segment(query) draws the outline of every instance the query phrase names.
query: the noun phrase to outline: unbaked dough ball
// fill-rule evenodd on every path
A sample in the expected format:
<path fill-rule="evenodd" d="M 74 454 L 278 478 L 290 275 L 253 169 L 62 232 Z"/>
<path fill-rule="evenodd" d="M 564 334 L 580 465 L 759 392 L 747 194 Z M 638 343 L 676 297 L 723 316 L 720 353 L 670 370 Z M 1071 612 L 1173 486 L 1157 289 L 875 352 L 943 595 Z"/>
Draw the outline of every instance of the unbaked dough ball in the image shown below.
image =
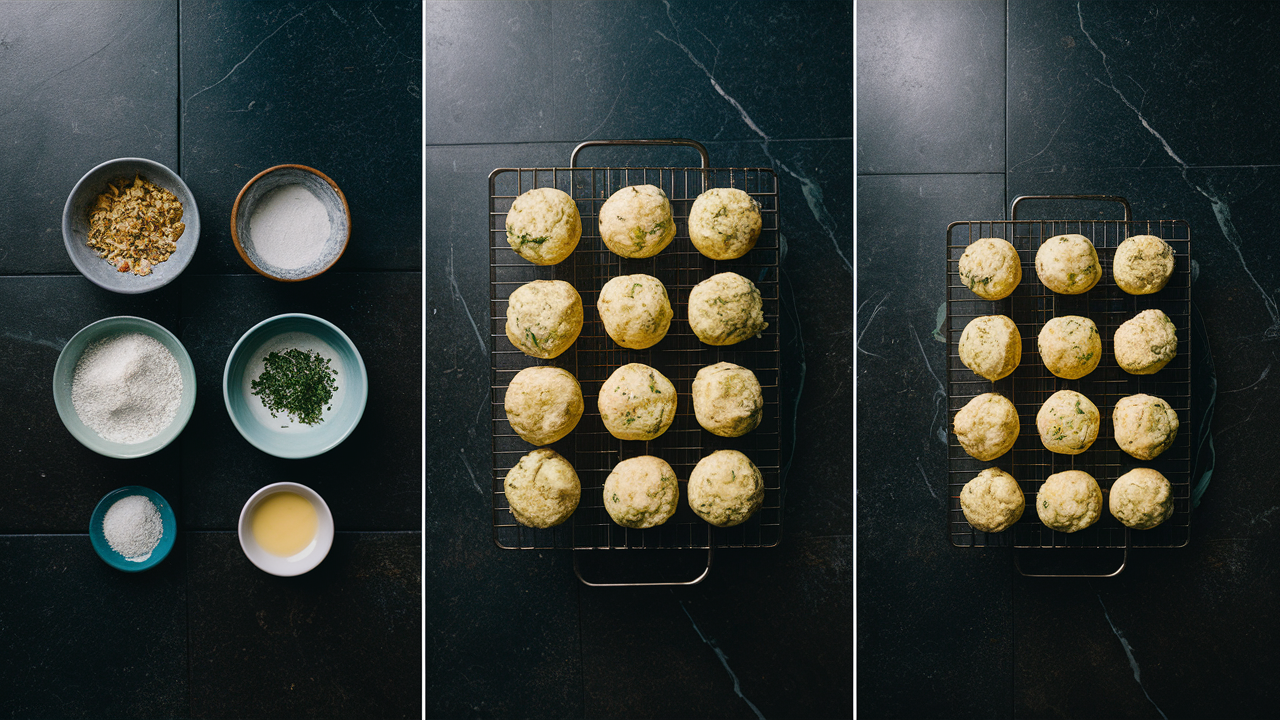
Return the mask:
<path fill-rule="evenodd" d="M 1038 347 L 1042 362 L 1053 375 L 1066 379 L 1078 379 L 1092 372 L 1098 366 L 1102 353 L 1101 340 L 1096 324 L 1087 317 L 1070 315 L 1052 318 L 1043 326 L 1038 336 Z"/>
<path fill-rule="evenodd" d="M 1126 293 L 1138 295 L 1155 293 L 1164 288 L 1172 274 L 1174 266 L 1174 255 L 1172 247 L 1158 237 L 1150 235 L 1137 235 L 1129 238 L 1122 242 L 1115 252 L 1113 262 L 1113 276 L 1117 286 Z"/>
<path fill-rule="evenodd" d="M 728 260 L 742 257 L 754 247 L 759 236 L 762 224 L 758 203 L 742 190 L 734 188 L 713 188 L 699 195 L 692 205 L 688 219 L 689 236 L 694 245 L 704 256 L 718 260 Z"/>
<path fill-rule="evenodd" d="M 545 187 L 529 190 L 516 198 L 506 216 L 507 241 L 518 254 L 536 265 L 553 265 L 567 258 L 578 244 L 581 234 L 581 219 L 575 203 L 569 195 L 555 188 Z"/>
<path fill-rule="evenodd" d="M 713 525 L 724 527 L 737 525 L 745 521 L 762 506 L 764 494 L 764 484 L 761 472 L 746 455 L 736 450 L 719 450 L 701 459 L 691 473 L 687 488 L 689 504 L 694 513 Z"/>
<path fill-rule="evenodd" d="M 1045 286 L 1054 292 L 1065 294 L 1080 294 L 1092 289 L 1101 278 L 1101 269 L 1096 251 L 1092 243 L 1084 235 L 1070 234 L 1051 237 L 1042 244 L 1037 252 L 1035 263 L 1038 277 Z"/>
<path fill-rule="evenodd" d="M 995 467 L 985 469 L 965 484 L 960 493 L 961 510 L 969 524 L 977 530 L 992 533 L 1003 531 L 1019 520 L 1025 508 L 1025 496 L 1016 480 L 1009 474 Z"/>
<path fill-rule="evenodd" d="M 748 279 L 736 273 L 725 272 L 713 276 L 697 284 L 690 292 L 688 302 L 688 315 L 690 326 L 697 337 L 704 343 L 717 346 L 730 345 L 759 335 L 769 325 L 764 321 L 762 297 L 757 287 Z"/>
<path fill-rule="evenodd" d="M 554 358 L 569 348 L 578 337 L 583 323 L 583 309 L 580 295 L 568 282 L 557 280 L 535 280 L 516 289 L 509 297 L 505 330 L 509 340 L 526 355 L 545 359 Z"/>
<path fill-rule="evenodd" d="M 569 462 L 559 454 L 549 449 L 540 448 L 522 457 L 515 467 L 510 470 L 504 480 L 504 492 L 512 513 L 517 521 L 526 526 L 536 528 L 548 528 L 564 522 L 575 510 L 580 500 L 581 486 L 578 476 Z"/>
<path fill-rule="evenodd" d="M 724 437 L 739 437 L 753 430 L 760 424 L 764 405 L 761 387 L 754 373 L 750 370 L 732 363 L 722 362 L 699 369 L 692 384 L 692 398 L 695 416 L 701 426 L 716 435 Z"/>
<path fill-rule="evenodd" d="M 978 296 L 988 300 L 1000 300 L 1011 294 L 1023 278 L 1020 258 L 1015 248 L 1006 240 L 999 238 L 982 238 L 968 245 L 959 262 L 959 274 L 963 283 Z"/>
<path fill-rule="evenodd" d="M 1148 308 L 1118 327 L 1113 338 L 1114 351 L 1118 365 L 1127 372 L 1138 375 L 1155 374 L 1176 356 L 1177 341 L 1175 325 L 1162 310 Z"/>
<path fill-rule="evenodd" d="M 998 393 L 984 393 L 970 400 L 955 416 L 954 429 L 958 439 L 966 453 L 980 461 L 990 461 L 1006 453 L 1013 447 L 1020 433 L 1020 422 L 1016 408 L 1012 402 Z"/>
<path fill-rule="evenodd" d="M 1173 514 L 1174 506 L 1170 481 L 1157 471 L 1149 468 L 1136 468 L 1118 478 L 1112 485 L 1109 495 L 1109 510 L 1114 517 L 1129 528 L 1140 530 L 1151 529 L 1161 524 Z"/>
<path fill-rule="evenodd" d="M 621 461 L 614 468 L 604 482 L 603 493 L 604 506 L 613 521 L 625 527 L 641 529 L 663 524 L 675 513 L 679 498 L 679 488 L 675 472 L 667 462 L 654 456 L 640 456 Z"/>
<path fill-rule="evenodd" d="M 1035 500 L 1037 513 L 1042 523 L 1053 530 L 1070 533 L 1085 529 L 1099 520 L 1103 500 L 1101 490 L 1094 477 L 1084 471 L 1069 470 L 1049 476 L 1042 485 Z"/>
<path fill-rule="evenodd" d="M 674 419 L 677 401 L 674 385 L 661 373 L 652 367 L 638 363 L 630 363 L 619 368 L 611 374 L 601 387 L 598 399 L 599 412 L 606 428 L 613 436 L 623 440 L 652 440 L 665 432 Z"/>
<path fill-rule="evenodd" d="M 665 287 L 657 278 L 643 274 L 617 276 L 607 282 L 601 289 L 597 303 L 597 308 L 607 334 L 620 346 L 632 349 L 642 349 L 650 347 L 664 338 L 668 331 L 673 312 Z"/>
<path fill-rule="evenodd" d="M 1179 420 L 1177 414 L 1165 400 L 1144 393 L 1121 398 L 1114 407 L 1112 418 L 1116 442 L 1126 453 L 1140 460 L 1150 460 L 1158 456 L 1172 445 L 1179 429 Z"/>
<path fill-rule="evenodd" d="M 1043 445 L 1052 452 L 1071 455 L 1080 454 L 1089 448 L 1097 438 L 1100 422 L 1100 415 L 1096 405 L 1083 395 L 1071 390 L 1060 390 L 1052 395 L 1042 406 L 1037 414 L 1037 428 Z"/>
<path fill-rule="evenodd" d="M 609 197 L 601 206 L 599 212 L 599 228 L 602 240 L 611 251 L 624 257 L 635 258 L 649 258 L 662 251 L 674 239 L 675 227 L 670 203 L 664 191 L 652 185 L 637 185 L 622 188 Z"/>
<path fill-rule="evenodd" d="M 1021 336 L 1016 325 L 1009 317 L 1001 315 L 975 317 L 966 325 L 962 333 L 959 345 L 959 356 L 964 365 L 980 376 L 992 381 L 996 381 L 1012 373 L 1020 364 L 1022 345 Z"/>
<path fill-rule="evenodd" d="M 525 441 L 538 446 L 554 443 L 572 431 L 579 421 L 584 411 L 584 402 L 579 384 L 572 374 L 560 368 L 545 366 L 533 366 L 522 370 L 511 380 L 504 397 L 504 409 L 513 430 Z"/>

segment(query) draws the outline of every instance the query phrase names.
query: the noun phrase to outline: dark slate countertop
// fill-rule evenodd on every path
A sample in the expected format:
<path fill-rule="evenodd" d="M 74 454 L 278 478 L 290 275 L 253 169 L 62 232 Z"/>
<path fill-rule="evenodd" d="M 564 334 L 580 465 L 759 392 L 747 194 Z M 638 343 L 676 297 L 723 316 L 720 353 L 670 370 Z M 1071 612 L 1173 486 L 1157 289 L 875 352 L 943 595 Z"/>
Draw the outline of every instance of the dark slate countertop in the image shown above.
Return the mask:
<path fill-rule="evenodd" d="M 0 54 L 7 70 L 0 82 L 0 124 L 9 147 L 0 157 L 5 192 L 0 192 L 0 353 L 8 368 L 0 377 L 0 429 L 6 461 L 0 475 L 10 495 L 0 505 L 0 595 L 0 715 L 10 717 L 414 717 L 420 716 L 421 500 L 420 412 L 421 404 L 421 4 L 415 3 L 166 2 L 6 3 L 0 7 Z M 340 447 L 318 458 L 288 462 L 258 452 L 233 429 L 223 404 L 220 378 L 229 350 L 249 326 L 280 312 L 309 312 L 331 320 L 353 338 L 370 372 L 370 394 L 361 425 Z M 129 461 L 101 457 L 77 443 L 58 420 L 50 391 L 55 360 L 67 340 L 90 321 L 121 314 L 142 315 L 175 332 L 193 358 L 199 392 L 194 414 L 178 441 L 152 456 Z M 62 244 L 61 207 L 79 177 L 105 159 L 148 157 L 182 174 L 197 199 L 203 227 L 194 261 L 174 283 L 149 294 L 125 296 L 98 289 L 76 272 Z M 303 283 L 275 283 L 252 272 L 237 256 L 228 233 L 231 206 L 242 185 L 260 171 L 282 162 L 314 166 L 333 178 L 348 197 L 354 224 L 349 251 L 325 276 Z M 257 488 L 281 480 L 301 482 L 323 494 L 332 510 L 338 534 L 324 563 L 302 578 L 278 578 L 256 570 L 240 549 L 235 530 L 241 506 Z M 160 566 L 136 575 L 117 572 L 98 559 L 86 536 L 90 512 L 105 493 L 131 483 L 151 487 L 171 501 L 178 520 L 177 545 Z"/>
<path fill-rule="evenodd" d="M 858 363 L 858 716 L 917 718 L 1270 717 L 1276 704 L 1277 569 L 1279 489 L 1274 481 L 1277 385 L 1272 367 L 1280 357 L 1280 266 L 1274 237 L 1280 144 L 1266 121 L 1276 109 L 1273 34 L 1280 25 L 1280 8 L 1250 3 L 870 2 L 858 3 L 858 270 L 856 344 Z M 1009 548 L 953 548 L 947 538 L 947 445 L 954 440 L 946 393 L 947 349 L 938 333 L 945 296 L 946 226 L 956 220 L 1006 220 L 1014 197 L 1043 194 L 1110 194 L 1128 198 L 1136 220 L 1184 219 L 1191 226 L 1192 298 L 1207 331 L 1193 352 L 1192 422 L 1183 427 L 1197 452 L 1194 480 L 1209 482 L 1192 514 L 1188 546 L 1131 551 L 1126 569 L 1114 578 L 1028 578 L 1016 572 Z M 1045 203 L 1037 217 L 1114 218 L 1101 204 Z"/>
<path fill-rule="evenodd" d="M 427 267 L 426 707 L 428 717 L 850 717 L 852 713 L 852 357 L 852 2 L 713 3 L 645 1 L 615 2 L 427 2 L 426 241 Z M 690 138 L 706 145 L 713 167 L 772 167 L 780 178 L 781 272 L 782 457 L 786 474 L 782 540 L 776 548 L 718 549 L 707 580 L 689 587 L 589 588 L 575 578 L 573 550 L 499 550 L 493 539 L 491 425 L 490 358 L 488 176 L 497 167 L 566 167 L 575 146 L 584 140 Z M 656 560 L 636 550 L 579 552 L 580 570 L 589 577 L 639 580 L 676 577 L 705 559 L 685 551 L 660 551 Z M 581 164 L 696 164 L 697 156 L 650 149 L 590 149 Z"/>

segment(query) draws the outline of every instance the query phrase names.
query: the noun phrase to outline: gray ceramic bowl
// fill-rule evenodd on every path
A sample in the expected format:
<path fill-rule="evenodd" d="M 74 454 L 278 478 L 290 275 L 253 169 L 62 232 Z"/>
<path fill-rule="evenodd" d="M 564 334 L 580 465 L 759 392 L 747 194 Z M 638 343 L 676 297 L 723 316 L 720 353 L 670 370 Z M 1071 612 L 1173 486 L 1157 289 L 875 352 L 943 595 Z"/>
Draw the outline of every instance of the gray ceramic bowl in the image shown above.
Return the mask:
<path fill-rule="evenodd" d="M 78 181 L 65 203 L 62 219 L 62 232 L 67 252 L 78 270 L 91 282 L 110 291 L 129 294 L 144 293 L 166 285 L 177 277 L 190 262 L 196 250 L 200 233 L 200 221 L 196 202 L 190 190 L 180 177 L 162 164 L 144 158 L 118 158 L 101 164 L 91 170 Z M 120 272 L 86 245 L 90 211 L 98 196 L 107 190 L 109 181 L 119 178 L 132 178 L 135 174 L 173 193 L 182 204 L 185 229 L 177 242 L 177 249 L 167 261 L 155 265 L 149 275 L 139 276 L 129 272 Z"/>
<path fill-rule="evenodd" d="M 287 282 L 305 280 L 318 276 L 336 263 L 345 250 L 350 237 L 351 217 L 346 198 L 335 182 L 323 173 L 307 166 L 290 164 L 272 167 L 258 174 L 244 186 L 233 205 L 231 217 L 231 230 L 233 242 L 242 259 L 255 271 L 269 278 Z M 264 257 L 252 234 L 254 212 L 272 192 L 288 186 L 302 186 L 324 207 L 329 223 L 329 235 L 314 252 L 313 257 L 300 266 L 290 267 L 274 264 Z"/>

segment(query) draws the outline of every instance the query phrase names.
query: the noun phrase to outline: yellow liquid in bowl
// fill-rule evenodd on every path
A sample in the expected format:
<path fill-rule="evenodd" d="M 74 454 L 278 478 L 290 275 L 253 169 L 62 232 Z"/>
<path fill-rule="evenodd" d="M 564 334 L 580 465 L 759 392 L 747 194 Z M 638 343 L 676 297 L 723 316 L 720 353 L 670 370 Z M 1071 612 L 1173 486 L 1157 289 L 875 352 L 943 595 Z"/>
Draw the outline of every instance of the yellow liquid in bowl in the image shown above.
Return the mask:
<path fill-rule="evenodd" d="M 274 555 L 287 558 L 296 555 L 306 549 L 315 538 L 318 526 L 318 517 L 314 506 L 305 498 L 294 492 L 283 491 L 268 495 L 255 507 L 251 522 L 251 529 L 256 542 L 266 551 Z"/>

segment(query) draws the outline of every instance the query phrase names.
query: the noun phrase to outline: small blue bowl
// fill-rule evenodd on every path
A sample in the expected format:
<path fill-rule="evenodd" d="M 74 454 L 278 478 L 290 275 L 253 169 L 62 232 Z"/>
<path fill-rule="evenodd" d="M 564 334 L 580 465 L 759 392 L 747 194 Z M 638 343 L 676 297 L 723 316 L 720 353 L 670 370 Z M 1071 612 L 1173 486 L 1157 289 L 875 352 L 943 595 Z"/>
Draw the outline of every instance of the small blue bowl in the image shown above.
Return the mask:
<path fill-rule="evenodd" d="M 95 508 L 91 516 L 89 533 L 92 546 L 102 560 L 112 567 L 125 572 L 138 572 L 150 569 L 165 559 L 175 544 L 177 529 L 175 516 L 169 503 L 160 495 L 151 489 L 140 486 L 126 486 L 113 491 L 104 496 Z M 113 504 L 119 500 L 134 495 L 146 496 L 158 508 L 162 521 L 162 535 L 157 545 L 146 559 L 141 561 L 131 561 L 111 548 L 104 535 L 103 526 L 104 517 Z"/>
<path fill-rule="evenodd" d="M 193 364 L 188 353 L 177 337 L 161 325 L 143 318 L 131 316 L 114 316 L 94 322 L 77 332 L 63 348 L 55 364 L 53 379 L 53 392 L 56 410 L 65 427 L 83 445 L 104 456 L 120 459 L 137 458 L 152 454 L 169 445 L 184 429 L 192 414 L 196 398 L 196 380 Z M 103 338 L 133 332 L 145 334 L 160 342 L 173 354 L 182 377 L 183 387 L 182 398 L 173 421 L 156 435 L 139 443 L 125 444 L 105 439 L 81 420 L 75 409 L 72 397 L 72 390 L 76 366 L 88 345 Z"/>
<path fill-rule="evenodd" d="M 313 315 L 293 313 L 271 317 L 257 324 L 243 335 L 232 349 L 224 369 L 223 394 L 227 410 L 235 427 L 248 442 L 268 454 L 287 459 L 296 459 L 316 456 L 334 448 L 349 436 L 361 419 L 367 400 L 367 373 L 361 355 L 347 335 L 331 323 Z M 250 388 L 251 382 L 262 372 L 262 358 L 272 350 L 281 350 L 290 347 L 317 350 L 330 359 L 332 368 L 339 370 L 336 379 L 338 388 L 321 422 L 310 426 L 294 422 L 285 414 L 273 418 Z"/>

